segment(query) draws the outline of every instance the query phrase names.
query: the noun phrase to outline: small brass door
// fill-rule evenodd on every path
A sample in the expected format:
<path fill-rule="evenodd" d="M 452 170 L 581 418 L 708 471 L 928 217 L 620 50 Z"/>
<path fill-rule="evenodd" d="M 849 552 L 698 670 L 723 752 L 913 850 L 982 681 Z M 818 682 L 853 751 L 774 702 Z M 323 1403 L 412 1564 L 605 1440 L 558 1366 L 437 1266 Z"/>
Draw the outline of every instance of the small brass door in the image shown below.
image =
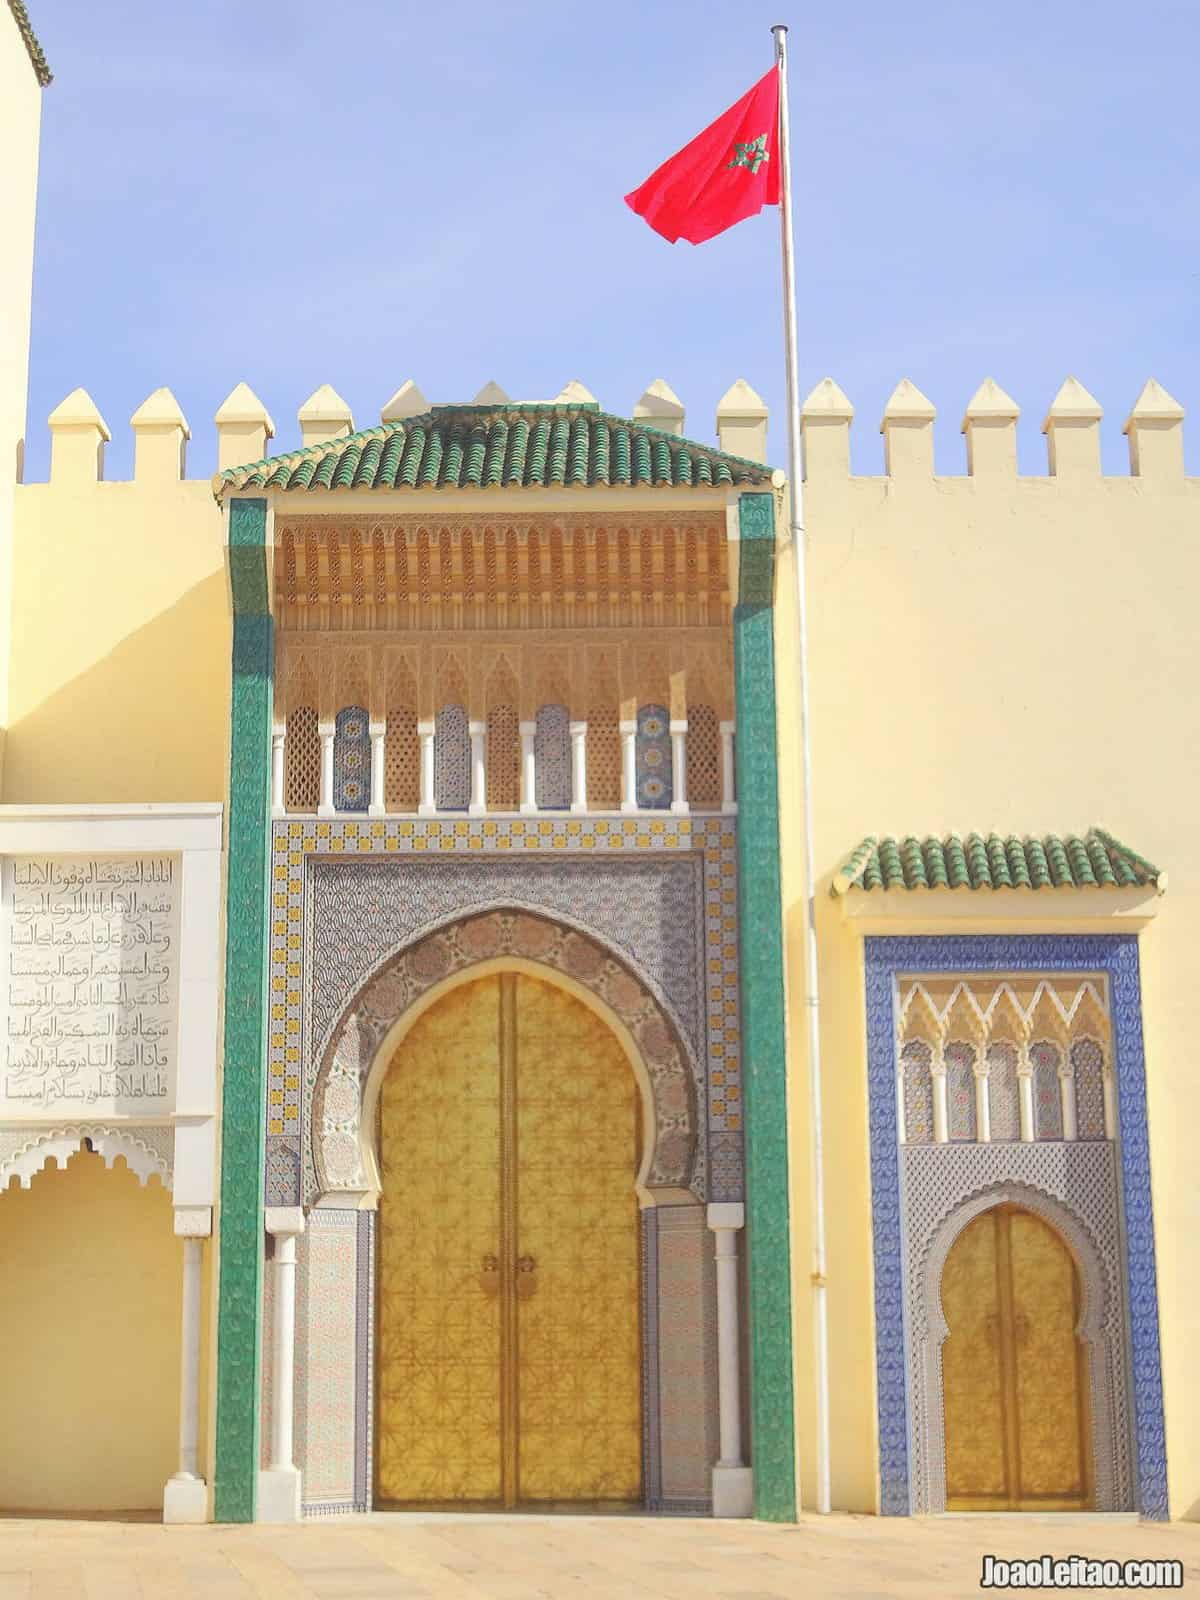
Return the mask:
<path fill-rule="evenodd" d="M 942 1352 L 946 1461 L 946 1505 L 949 1510 L 1084 1510 L 1092 1505 L 1089 1432 L 1089 1391 L 1084 1349 L 1076 1334 L 1080 1311 L 1080 1289 L 1074 1260 L 1058 1233 L 1034 1214 L 1006 1204 L 981 1214 L 962 1231 L 947 1257 L 941 1284 L 942 1308 L 949 1330 Z"/>
<path fill-rule="evenodd" d="M 641 1496 L 641 1430 L 638 1220 L 634 1183 L 638 1140 L 638 1091 L 624 1053 L 608 1027 L 578 999 L 523 974 L 500 974 L 453 990 L 414 1025 L 387 1072 L 380 1101 L 381 1199 L 378 1322 L 377 1501 L 387 1504 L 514 1505 L 518 1503 L 636 1501 Z"/>

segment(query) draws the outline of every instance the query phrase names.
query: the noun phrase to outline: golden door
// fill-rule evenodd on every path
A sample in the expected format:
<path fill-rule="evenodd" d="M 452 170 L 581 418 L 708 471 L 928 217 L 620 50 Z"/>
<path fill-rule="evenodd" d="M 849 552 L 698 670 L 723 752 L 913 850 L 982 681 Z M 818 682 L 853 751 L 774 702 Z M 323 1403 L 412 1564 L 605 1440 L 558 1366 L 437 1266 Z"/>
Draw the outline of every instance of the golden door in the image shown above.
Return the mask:
<path fill-rule="evenodd" d="M 378 1310 L 377 1501 L 387 1504 L 634 1502 L 641 1498 L 641 1377 L 638 1216 L 634 1183 L 638 1153 L 639 1102 L 636 1083 L 618 1040 L 597 1016 L 567 993 L 523 974 L 500 974 L 452 990 L 414 1025 L 389 1067 L 380 1096 L 381 1205 Z"/>
<path fill-rule="evenodd" d="M 1089 1429 L 1089 1389 L 1084 1348 L 1076 1335 L 1080 1312 L 1080 1289 L 1075 1261 L 1058 1233 L 1033 1213 L 1004 1204 L 980 1215 L 964 1229 L 949 1252 L 942 1275 L 941 1298 L 949 1333 L 943 1348 L 947 1510 L 1076 1510 L 1092 1506 Z"/>

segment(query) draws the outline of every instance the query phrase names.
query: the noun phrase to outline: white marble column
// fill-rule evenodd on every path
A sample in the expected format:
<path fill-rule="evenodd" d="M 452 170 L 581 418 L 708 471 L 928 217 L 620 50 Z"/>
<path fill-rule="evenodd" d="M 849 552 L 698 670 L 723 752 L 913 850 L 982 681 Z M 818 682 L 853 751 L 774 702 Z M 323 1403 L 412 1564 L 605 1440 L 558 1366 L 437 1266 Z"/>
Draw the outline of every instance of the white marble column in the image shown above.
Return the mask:
<path fill-rule="evenodd" d="M 737 811 L 736 792 L 734 744 L 735 725 L 734 721 L 721 721 L 720 726 L 722 766 L 722 812 L 732 813 Z"/>
<path fill-rule="evenodd" d="M 948 1109 L 947 1068 L 939 1052 L 931 1065 L 934 1132 L 934 1141 L 938 1143 L 948 1142 Z"/>
<path fill-rule="evenodd" d="M 335 815 L 333 790 L 334 784 L 334 748 L 335 730 L 333 724 L 319 724 L 321 751 L 319 816 L 330 816 Z"/>
<path fill-rule="evenodd" d="M 258 1520 L 262 1522 L 298 1522 L 301 1512 L 301 1475 L 294 1461 L 294 1389 L 296 1265 L 296 1239 L 304 1229 L 304 1213 L 301 1207 L 266 1207 L 266 1226 L 274 1241 L 274 1255 L 269 1267 L 273 1277 L 271 1436 L 268 1468 L 259 1474 Z"/>
<path fill-rule="evenodd" d="M 486 722 L 472 720 L 469 724 L 470 748 L 470 798 L 468 810 L 471 815 L 482 815 L 487 811 L 486 794 Z"/>
<path fill-rule="evenodd" d="M 385 747 L 386 723 L 371 722 L 370 726 L 371 754 L 369 815 L 380 816 L 385 815 Z"/>
<path fill-rule="evenodd" d="M 175 1232 L 183 1244 L 183 1272 L 181 1306 L 181 1351 L 179 1417 L 179 1468 L 165 1484 L 163 1504 L 163 1523 L 205 1523 L 208 1518 L 208 1487 L 199 1470 L 201 1307 L 204 1239 L 211 1235 L 212 1212 L 209 1206 L 181 1206 L 175 1208 Z"/>
<path fill-rule="evenodd" d="M 417 725 L 420 754 L 420 798 L 418 808 L 418 815 L 426 816 L 435 814 L 435 722 L 421 720 Z"/>
<path fill-rule="evenodd" d="M 588 725 L 586 721 L 571 721 L 569 725 L 572 765 L 572 786 L 571 813 L 585 813 L 588 807 L 587 795 L 586 741 Z"/>
<path fill-rule="evenodd" d="M 974 1069 L 974 1079 L 976 1118 L 976 1138 L 978 1142 L 990 1142 L 990 1108 L 988 1082 L 988 1072 L 986 1064 L 979 1064 Z"/>
<path fill-rule="evenodd" d="M 622 792 L 623 796 L 621 807 L 623 813 L 637 812 L 636 738 L 637 726 L 636 721 L 621 720 L 619 724 L 622 753 Z"/>
<path fill-rule="evenodd" d="M 686 743 L 688 724 L 687 719 L 672 719 L 669 725 L 672 748 L 672 795 L 671 812 L 678 814 L 686 814 L 690 809 L 687 796 L 686 771 Z"/>
<path fill-rule="evenodd" d="M 744 1206 L 740 1203 L 712 1203 L 707 1206 L 707 1224 L 713 1232 L 716 1264 L 718 1355 L 718 1395 L 720 1456 L 712 1472 L 713 1515 L 717 1517 L 750 1517 L 753 1513 L 752 1471 L 744 1462 L 742 1439 L 739 1327 L 738 1233 L 744 1225 Z"/>
<path fill-rule="evenodd" d="M 521 787 L 520 810 L 523 814 L 537 812 L 536 783 L 536 756 L 535 743 L 537 726 L 535 721 L 522 721 L 519 725 L 521 741 Z"/>
<path fill-rule="evenodd" d="M 1018 1062 L 1017 1073 L 1019 1100 L 1020 1140 L 1024 1142 L 1033 1142 L 1035 1137 L 1033 1086 L 1033 1071 L 1031 1062 L 1023 1049 Z"/>
<path fill-rule="evenodd" d="M 283 727 L 275 726 L 272 733 L 271 760 L 272 809 L 274 816 L 284 815 L 285 774 L 285 731 Z"/>

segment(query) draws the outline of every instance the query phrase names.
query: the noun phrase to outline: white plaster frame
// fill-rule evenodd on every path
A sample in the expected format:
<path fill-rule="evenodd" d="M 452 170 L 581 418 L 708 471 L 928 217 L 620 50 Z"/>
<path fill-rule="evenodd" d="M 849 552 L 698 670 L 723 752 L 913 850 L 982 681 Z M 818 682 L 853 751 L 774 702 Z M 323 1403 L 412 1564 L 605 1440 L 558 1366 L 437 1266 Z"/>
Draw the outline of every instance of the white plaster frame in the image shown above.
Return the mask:
<path fill-rule="evenodd" d="M 1166 886 L 1165 875 L 1160 875 L 1157 886 L 968 889 L 947 887 L 912 889 L 843 889 L 836 893 L 843 920 L 860 935 L 940 934 L 1117 933 L 1140 931 L 1157 915 Z"/>
<path fill-rule="evenodd" d="M 178 854 L 181 866 L 177 1066 L 175 1102 L 166 1116 L 106 1113 L 97 1128 L 65 1123 L 61 1113 L 4 1118 L 0 1131 L 29 1131 L 31 1141 L 0 1167 L 0 1191 L 14 1174 L 25 1184 L 50 1158 L 63 1159 L 79 1147 L 83 1137 L 103 1139 L 105 1160 L 121 1153 L 144 1182 L 153 1169 L 172 1190 L 175 1207 L 212 1207 L 216 1184 L 215 1145 L 219 1022 L 222 846 L 222 804 L 0 805 L 0 857 L 25 854 L 100 855 L 124 852 Z M 174 1131 L 172 1172 L 163 1175 L 159 1161 L 140 1159 L 145 1148 L 129 1136 L 139 1126 L 168 1126 Z"/>

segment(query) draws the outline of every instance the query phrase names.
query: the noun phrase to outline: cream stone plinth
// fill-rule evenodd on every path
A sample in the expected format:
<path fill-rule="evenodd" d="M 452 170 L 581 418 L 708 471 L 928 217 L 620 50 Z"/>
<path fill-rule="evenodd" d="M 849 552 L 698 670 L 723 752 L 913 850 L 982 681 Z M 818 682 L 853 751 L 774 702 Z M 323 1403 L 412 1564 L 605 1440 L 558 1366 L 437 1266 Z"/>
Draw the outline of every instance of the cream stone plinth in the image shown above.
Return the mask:
<path fill-rule="evenodd" d="M 753 1473 L 751 1468 L 743 1466 L 717 1466 L 712 1469 L 712 1514 L 714 1518 L 749 1518 L 753 1516 Z"/>
<path fill-rule="evenodd" d="M 259 1472 L 258 1479 L 257 1521 L 261 1523 L 297 1523 L 301 1520 L 302 1490 L 301 1472 L 296 1468 L 272 1467 Z"/>
<path fill-rule="evenodd" d="M 163 1524 L 202 1524 L 208 1522 L 208 1485 L 201 1478 L 180 1476 L 170 1478 L 164 1488 L 163 1505 Z"/>

